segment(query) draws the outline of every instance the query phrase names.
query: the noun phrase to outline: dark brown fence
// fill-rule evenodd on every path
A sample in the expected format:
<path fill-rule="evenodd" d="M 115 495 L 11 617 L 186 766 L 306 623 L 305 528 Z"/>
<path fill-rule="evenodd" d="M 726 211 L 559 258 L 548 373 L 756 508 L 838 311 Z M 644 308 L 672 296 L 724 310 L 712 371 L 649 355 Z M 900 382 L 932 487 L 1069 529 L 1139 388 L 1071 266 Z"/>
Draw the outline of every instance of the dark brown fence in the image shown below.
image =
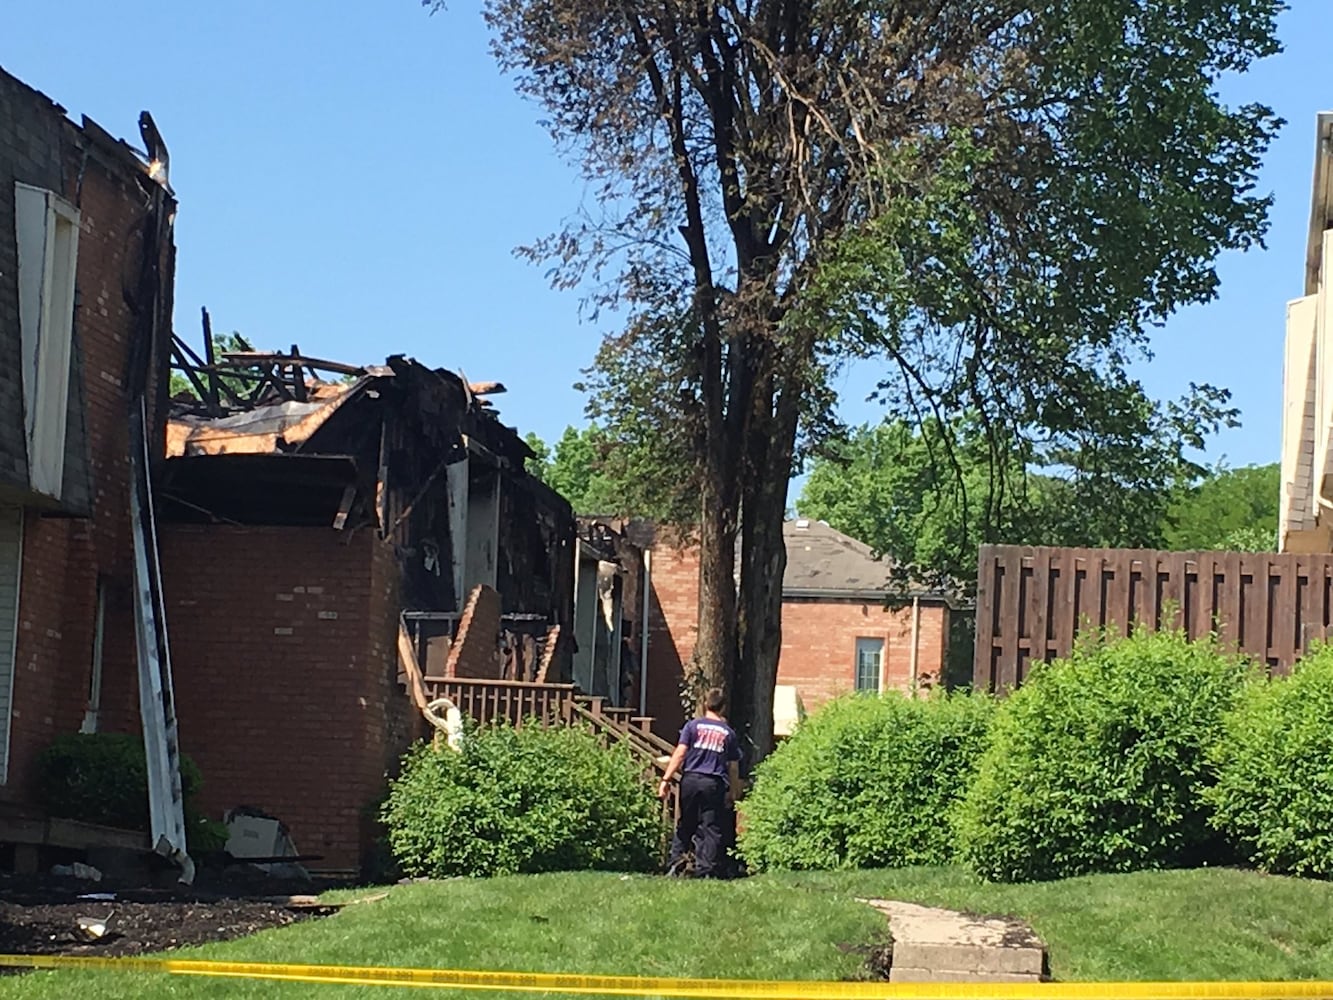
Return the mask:
<path fill-rule="evenodd" d="M 1330 624 L 1330 599 L 1333 594 L 1333 555 L 1050 548 L 983 546 L 979 558 L 974 685 L 980 690 L 1001 691 L 1020 685 L 1034 663 L 1067 655 L 1078 632 L 1102 627 L 1123 635 L 1140 622 L 1151 628 L 1183 627 L 1192 639 L 1213 632 L 1224 642 L 1245 652 L 1277 671 L 1287 670 L 1313 640 L 1326 637 Z"/>

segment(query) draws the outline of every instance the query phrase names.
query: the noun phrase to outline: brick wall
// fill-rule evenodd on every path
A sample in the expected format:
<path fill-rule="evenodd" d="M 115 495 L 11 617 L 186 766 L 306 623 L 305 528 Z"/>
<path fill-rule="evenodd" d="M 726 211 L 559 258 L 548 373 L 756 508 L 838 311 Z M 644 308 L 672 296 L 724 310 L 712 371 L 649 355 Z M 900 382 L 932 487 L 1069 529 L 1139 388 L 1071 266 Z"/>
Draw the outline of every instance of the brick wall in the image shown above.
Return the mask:
<path fill-rule="evenodd" d="M 357 868 L 369 846 L 367 810 L 381 799 L 386 777 L 412 728 L 406 697 L 396 683 L 397 571 L 391 552 L 369 531 L 349 535 L 323 528 L 168 525 L 162 528 L 162 558 L 182 749 L 197 761 L 205 779 L 200 803 L 213 818 L 242 803 L 266 811 L 287 822 L 298 851 L 325 856 L 314 868 Z"/>
<path fill-rule="evenodd" d="M 787 599 L 783 604 L 782 643 L 777 683 L 796 686 L 807 712 L 831 699 L 854 690 L 857 638 L 878 638 L 883 640 L 882 689 L 908 690 L 911 685 L 912 608 L 888 609 L 875 602 Z M 919 685 L 936 684 L 943 668 L 947 637 L 947 607 L 938 603 L 923 603 L 920 608 L 917 673 Z"/>
<path fill-rule="evenodd" d="M 807 711 L 854 688 L 856 638 L 877 637 L 884 639 L 884 688 L 907 689 L 910 685 L 911 607 L 891 611 L 874 602 L 786 599 L 783 605 L 782 642 L 777 683 L 796 685 Z M 697 546 L 659 539 L 651 545 L 651 583 L 646 713 L 655 717 L 654 730 L 665 738 L 674 740 L 684 719 L 678 691 L 697 639 L 698 581 L 699 558 Z M 918 682 L 923 686 L 937 684 L 947 655 L 948 609 L 937 601 L 920 605 L 918 660 Z"/>
<path fill-rule="evenodd" d="M 674 742 L 684 721 L 684 712 L 680 702 L 680 691 L 685 669 L 693 654 L 698 632 L 698 602 L 699 552 L 697 546 L 661 537 L 651 547 L 651 583 L 648 622 L 649 646 L 646 685 L 646 713 L 655 719 L 654 730 L 659 735 Z"/>
<path fill-rule="evenodd" d="M 0 801 L 33 801 L 35 756 L 59 734 L 78 730 L 86 708 L 92 667 L 98 579 L 105 581 L 101 730 L 139 731 L 132 589 L 133 569 L 128 503 L 127 372 L 137 319 L 124 295 L 138 278 L 145 199 L 136 168 L 90 150 L 85 136 L 46 98 L 0 71 L 0 483 L 13 491 L 26 482 L 21 395 L 12 186 L 16 180 L 57 191 L 81 210 L 64 496 L 76 518 L 46 516 L 36 506 L 26 509 L 8 782 L 0 791 Z M 165 276 L 171 275 L 174 249 L 167 245 L 160 263 Z"/>
<path fill-rule="evenodd" d="M 492 587 L 478 584 L 470 594 L 462 612 L 446 665 L 445 676 L 475 679 L 498 679 L 500 675 L 499 643 L 501 612 L 500 596 Z"/>

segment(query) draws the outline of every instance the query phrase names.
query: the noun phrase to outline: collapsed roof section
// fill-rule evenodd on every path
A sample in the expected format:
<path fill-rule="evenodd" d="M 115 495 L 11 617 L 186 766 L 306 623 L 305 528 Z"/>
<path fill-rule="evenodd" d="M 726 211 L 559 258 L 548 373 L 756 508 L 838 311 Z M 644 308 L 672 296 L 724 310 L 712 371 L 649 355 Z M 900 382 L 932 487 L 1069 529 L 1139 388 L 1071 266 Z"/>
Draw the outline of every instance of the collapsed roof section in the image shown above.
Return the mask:
<path fill-rule="evenodd" d="M 164 495 L 172 518 L 189 520 L 352 527 L 375 525 L 387 536 L 412 511 L 413 499 L 451 464 L 460 462 L 471 452 L 484 454 L 493 465 L 521 473 L 532 452 L 513 429 L 505 426 L 479 392 L 504 391 L 496 382 L 473 386 L 456 374 L 399 356 L 389 357 L 383 366 L 356 367 L 304 357 L 295 347 L 290 354 L 235 352 L 203 360 L 177 342 L 176 362 L 193 389 L 173 397 L 167 423 Z"/>

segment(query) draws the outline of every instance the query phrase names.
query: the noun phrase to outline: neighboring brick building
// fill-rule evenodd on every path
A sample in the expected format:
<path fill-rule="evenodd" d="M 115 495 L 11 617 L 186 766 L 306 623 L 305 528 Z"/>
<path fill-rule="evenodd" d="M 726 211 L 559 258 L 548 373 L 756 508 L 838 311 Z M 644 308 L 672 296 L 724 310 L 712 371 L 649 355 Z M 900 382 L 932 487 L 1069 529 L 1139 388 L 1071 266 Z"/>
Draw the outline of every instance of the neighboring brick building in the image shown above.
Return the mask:
<path fill-rule="evenodd" d="M 175 203 L 149 164 L 86 117 L 77 125 L 48 98 L 0 70 L 0 842 L 23 839 L 7 821 L 31 814 L 36 799 L 34 767 L 37 755 L 61 733 L 101 730 L 136 731 L 139 725 L 133 594 L 134 560 L 131 545 L 129 417 L 138 397 L 146 396 L 149 434 L 160 434 L 162 416 L 158 390 L 165 386 L 174 252 L 170 231 Z"/>
<path fill-rule="evenodd" d="M 866 546 L 820 522 L 796 519 L 783 526 L 788 559 L 783 584 L 782 642 L 777 684 L 793 689 L 807 711 L 835 697 L 857 690 L 922 689 L 941 683 L 948 646 L 950 604 L 943 595 L 928 590 L 900 595 L 891 603 L 887 566 Z M 659 535 L 641 524 L 628 530 L 646 549 L 651 587 L 644 711 L 656 718 L 655 729 L 669 738 L 683 721 L 679 690 L 697 638 L 699 552 L 696 544 Z"/>
<path fill-rule="evenodd" d="M 783 640 L 777 683 L 795 687 L 807 711 L 837 696 L 857 690 L 911 690 L 940 684 L 947 653 L 950 607 L 944 595 L 924 590 L 898 595 L 891 605 L 887 565 L 867 546 L 821 522 L 801 519 L 783 525 L 788 561 L 783 583 Z"/>

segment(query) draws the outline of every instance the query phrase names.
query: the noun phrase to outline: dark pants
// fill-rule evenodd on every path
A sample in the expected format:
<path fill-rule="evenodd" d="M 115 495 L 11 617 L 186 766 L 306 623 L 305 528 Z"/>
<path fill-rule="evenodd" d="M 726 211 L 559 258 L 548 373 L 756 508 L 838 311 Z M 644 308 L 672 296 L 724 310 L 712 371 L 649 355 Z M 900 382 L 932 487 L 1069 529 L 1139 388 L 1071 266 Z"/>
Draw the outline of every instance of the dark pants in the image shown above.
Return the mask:
<path fill-rule="evenodd" d="M 682 774 L 680 785 L 680 813 L 672 843 L 669 868 L 674 868 L 691 848 L 692 842 L 695 849 L 694 874 L 698 877 L 711 877 L 718 874 L 718 865 L 723 846 L 723 813 L 725 809 L 725 779 L 694 772 Z"/>

